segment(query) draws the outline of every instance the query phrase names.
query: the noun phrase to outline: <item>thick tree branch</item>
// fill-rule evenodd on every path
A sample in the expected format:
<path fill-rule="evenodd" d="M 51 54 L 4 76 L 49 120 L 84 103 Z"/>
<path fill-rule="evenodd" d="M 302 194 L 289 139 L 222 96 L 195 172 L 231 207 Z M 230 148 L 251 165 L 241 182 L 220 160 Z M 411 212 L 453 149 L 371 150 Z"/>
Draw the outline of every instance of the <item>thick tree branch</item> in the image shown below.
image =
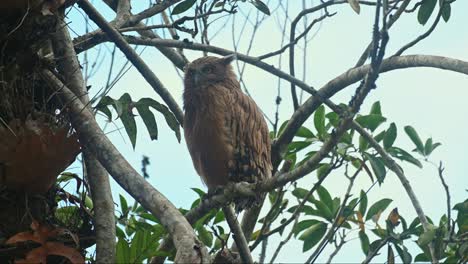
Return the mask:
<path fill-rule="evenodd" d="M 244 264 L 245 263 L 254 264 L 248 244 L 241 227 L 237 220 L 235 213 L 231 205 L 227 205 L 222 208 L 229 226 L 233 234 L 234 242 L 235 240 L 237 250 L 238 250 L 242 260 Z"/>
<path fill-rule="evenodd" d="M 115 262 L 116 247 L 115 244 L 115 227 L 114 204 L 109 179 L 107 172 L 87 148 L 84 148 L 83 155 L 87 179 L 89 183 L 91 191 L 91 196 L 94 206 L 94 223 L 96 230 L 96 263 L 110 263 Z M 83 77 L 77 57 L 74 50 L 72 41 L 62 17 L 61 17 L 55 32 L 52 36 L 52 45 L 59 73 L 63 76 L 68 85 L 75 95 L 82 95 L 80 98 L 83 104 L 88 106 L 89 101 Z M 80 141 L 84 140 L 80 137 Z"/>

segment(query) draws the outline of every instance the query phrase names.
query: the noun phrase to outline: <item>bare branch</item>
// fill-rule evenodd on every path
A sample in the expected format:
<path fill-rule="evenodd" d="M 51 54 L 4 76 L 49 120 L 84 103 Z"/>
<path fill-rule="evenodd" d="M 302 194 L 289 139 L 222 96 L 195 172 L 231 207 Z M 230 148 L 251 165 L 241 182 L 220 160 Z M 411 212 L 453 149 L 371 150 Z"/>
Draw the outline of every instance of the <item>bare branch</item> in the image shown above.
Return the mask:
<path fill-rule="evenodd" d="M 400 49 L 396 52 L 394 56 L 401 56 L 405 51 L 414 46 L 421 41 L 429 36 L 434 30 L 438 24 L 442 16 L 445 5 L 449 5 L 443 0 L 444 1 L 442 6 L 441 6 L 437 15 L 436 18 L 431 26 L 426 32 L 419 36 L 417 38 L 405 45 Z"/>
<path fill-rule="evenodd" d="M 451 231 L 451 199 L 448 185 L 447 184 L 444 179 L 443 173 L 445 169 L 443 166 L 442 162 L 439 163 L 438 171 L 439 177 L 444 188 L 446 194 L 447 204 L 447 219 L 448 217 L 447 225 L 448 225 L 447 229 L 450 233 Z"/>
<path fill-rule="evenodd" d="M 239 251 L 243 263 L 247 263 L 252 264 L 254 263 L 249 249 L 248 243 L 240 226 L 238 222 L 235 214 L 233 209 L 231 205 L 228 205 L 223 207 L 223 211 L 230 228 L 233 233 L 233 237 L 237 246 L 237 248 Z"/>

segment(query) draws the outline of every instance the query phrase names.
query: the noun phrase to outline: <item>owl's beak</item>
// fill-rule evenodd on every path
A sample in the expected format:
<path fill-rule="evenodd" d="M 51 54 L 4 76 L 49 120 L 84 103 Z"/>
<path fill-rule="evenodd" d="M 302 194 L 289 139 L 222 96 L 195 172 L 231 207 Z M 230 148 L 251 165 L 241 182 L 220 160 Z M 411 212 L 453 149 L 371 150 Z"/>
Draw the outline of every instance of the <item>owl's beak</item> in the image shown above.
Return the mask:
<path fill-rule="evenodd" d="M 230 64 L 233 60 L 237 59 L 237 55 L 235 54 L 232 54 L 225 56 L 221 58 L 221 59 L 225 65 Z"/>

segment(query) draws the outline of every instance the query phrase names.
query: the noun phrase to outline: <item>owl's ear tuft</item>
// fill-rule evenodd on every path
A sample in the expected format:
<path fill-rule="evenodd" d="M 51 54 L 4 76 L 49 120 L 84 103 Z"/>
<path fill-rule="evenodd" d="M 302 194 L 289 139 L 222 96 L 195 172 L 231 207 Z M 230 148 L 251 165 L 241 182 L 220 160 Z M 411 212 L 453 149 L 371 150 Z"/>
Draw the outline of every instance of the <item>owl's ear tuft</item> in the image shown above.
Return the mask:
<path fill-rule="evenodd" d="M 231 54 L 226 56 L 225 56 L 221 58 L 222 62 L 222 63 L 226 65 L 231 63 L 232 61 L 237 59 L 237 55 L 235 54 Z"/>

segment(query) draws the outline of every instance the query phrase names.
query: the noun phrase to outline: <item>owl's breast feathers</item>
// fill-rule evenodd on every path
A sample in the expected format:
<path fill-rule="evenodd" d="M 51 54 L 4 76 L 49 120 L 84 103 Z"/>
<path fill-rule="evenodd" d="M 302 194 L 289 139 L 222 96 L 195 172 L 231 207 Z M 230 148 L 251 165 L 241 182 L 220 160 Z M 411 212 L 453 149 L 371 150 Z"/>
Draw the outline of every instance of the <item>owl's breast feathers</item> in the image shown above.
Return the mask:
<path fill-rule="evenodd" d="M 247 181 L 252 183 L 257 182 L 258 178 L 265 178 L 270 176 L 272 167 L 270 157 L 270 142 L 267 125 L 260 110 L 253 100 L 241 92 L 237 82 L 222 82 L 203 89 L 194 89 L 186 90 L 184 97 L 185 116 L 184 125 L 185 136 L 190 154 L 197 172 L 209 188 L 225 185 L 229 182 Z"/>

